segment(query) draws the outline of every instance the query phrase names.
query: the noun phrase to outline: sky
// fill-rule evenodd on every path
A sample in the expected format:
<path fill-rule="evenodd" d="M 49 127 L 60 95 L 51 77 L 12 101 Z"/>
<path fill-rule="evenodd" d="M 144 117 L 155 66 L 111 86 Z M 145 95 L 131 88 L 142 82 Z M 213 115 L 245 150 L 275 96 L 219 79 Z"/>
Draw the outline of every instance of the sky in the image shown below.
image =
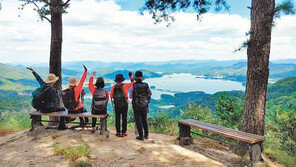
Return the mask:
<path fill-rule="evenodd" d="M 214 59 L 217 60 L 235 60 L 247 58 L 246 50 L 233 53 L 246 39 L 245 33 L 249 30 L 250 26 L 249 13 L 250 0 L 229 0 L 230 11 L 223 11 L 219 13 L 212 11 L 204 15 L 200 21 L 196 21 L 196 16 L 193 11 L 173 13 L 176 19 L 168 28 L 166 23 L 159 24 L 155 24 L 149 14 L 139 15 L 139 9 L 144 5 L 144 0 L 106 0 L 102 1 L 90 0 L 71 0 L 70 7 L 67 14 L 63 15 L 63 36 L 62 59 L 64 62 L 73 61 L 138 62 L 153 61 L 165 61 L 189 59 L 202 60 Z M 23 62 L 42 63 L 48 62 L 50 49 L 50 25 L 45 19 L 42 23 L 38 17 L 32 6 L 27 6 L 22 12 L 18 8 L 22 4 L 17 0 L 2 0 L 2 10 L 0 10 L 0 63 L 19 63 Z M 275 19 L 275 26 L 272 31 L 271 60 L 284 59 L 294 59 L 296 55 L 296 15 L 292 16 L 283 16 L 279 19 Z"/>

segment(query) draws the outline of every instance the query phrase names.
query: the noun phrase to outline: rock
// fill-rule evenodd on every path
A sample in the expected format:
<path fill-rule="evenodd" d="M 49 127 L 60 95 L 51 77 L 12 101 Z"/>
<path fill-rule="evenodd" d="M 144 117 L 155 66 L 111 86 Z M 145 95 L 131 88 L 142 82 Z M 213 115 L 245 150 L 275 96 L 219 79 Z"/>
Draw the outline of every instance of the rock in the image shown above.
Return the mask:
<path fill-rule="evenodd" d="M 73 162 L 74 166 L 77 167 L 88 167 L 92 166 L 91 162 L 90 161 L 87 157 L 82 157 L 78 159 Z"/>

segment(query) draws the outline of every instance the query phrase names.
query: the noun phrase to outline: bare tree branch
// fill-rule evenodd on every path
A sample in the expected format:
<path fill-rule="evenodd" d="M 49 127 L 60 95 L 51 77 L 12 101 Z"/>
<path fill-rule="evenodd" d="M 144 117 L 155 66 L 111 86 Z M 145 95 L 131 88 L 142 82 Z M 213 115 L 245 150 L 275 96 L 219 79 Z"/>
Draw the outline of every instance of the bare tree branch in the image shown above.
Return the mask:
<path fill-rule="evenodd" d="M 40 0 L 42 1 L 48 5 L 50 5 L 50 2 L 47 0 Z"/>
<path fill-rule="evenodd" d="M 40 17 L 46 19 L 50 24 L 51 22 L 51 20 L 47 17 L 43 15 L 40 15 Z"/>
<path fill-rule="evenodd" d="M 67 0 L 62 6 L 66 6 L 71 0 Z"/>

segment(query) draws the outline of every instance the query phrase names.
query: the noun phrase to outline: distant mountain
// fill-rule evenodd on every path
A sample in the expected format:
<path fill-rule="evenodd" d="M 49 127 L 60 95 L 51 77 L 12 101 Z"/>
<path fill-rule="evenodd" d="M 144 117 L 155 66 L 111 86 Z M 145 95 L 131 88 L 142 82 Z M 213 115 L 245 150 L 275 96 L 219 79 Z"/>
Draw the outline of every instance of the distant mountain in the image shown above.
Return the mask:
<path fill-rule="evenodd" d="M 116 75 L 120 73 L 124 75 L 124 78 L 128 80 L 129 79 L 128 72 L 130 71 L 126 70 L 116 70 L 118 71 L 114 71 L 114 72 L 103 75 L 104 78 L 106 78 L 114 80 Z M 145 78 L 153 78 L 160 77 L 163 75 L 153 72 L 152 72 L 145 70 L 140 70 L 142 71 Z M 134 73 L 133 74 L 134 76 Z"/>

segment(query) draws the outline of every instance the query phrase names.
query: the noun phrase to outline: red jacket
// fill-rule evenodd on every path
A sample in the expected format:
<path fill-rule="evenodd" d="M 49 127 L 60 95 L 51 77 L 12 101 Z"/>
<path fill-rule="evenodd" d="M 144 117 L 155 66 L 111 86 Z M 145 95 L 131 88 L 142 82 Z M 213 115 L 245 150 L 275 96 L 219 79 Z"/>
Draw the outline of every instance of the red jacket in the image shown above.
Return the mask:
<path fill-rule="evenodd" d="M 90 77 L 89 82 L 89 89 L 92 94 L 93 96 L 96 89 L 93 83 L 94 79 L 93 77 Z M 104 90 L 106 91 L 107 101 L 109 100 L 109 94 L 108 90 Z"/>
<path fill-rule="evenodd" d="M 71 110 L 70 111 L 78 110 L 82 108 L 83 106 L 82 102 L 81 101 L 80 95 L 82 90 L 83 84 L 85 80 L 87 75 L 87 71 L 84 71 L 83 75 L 82 76 L 78 85 L 74 87 L 74 92 L 75 100 L 80 103 L 78 105 L 75 109 Z M 69 88 L 73 88 L 71 85 Z"/>
<path fill-rule="evenodd" d="M 118 85 L 123 84 L 123 88 L 125 96 L 127 100 L 127 104 L 129 102 L 128 99 L 128 92 L 129 88 L 133 85 L 135 81 L 134 81 L 132 76 L 130 76 L 131 82 L 132 83 L 124 83 L 126 84 L 120 83 L 115 84 Z M 115 86 L 116 85 L 112 86 L 110 94 L 110 97 L 113 98 L 113 93 Z"/>

